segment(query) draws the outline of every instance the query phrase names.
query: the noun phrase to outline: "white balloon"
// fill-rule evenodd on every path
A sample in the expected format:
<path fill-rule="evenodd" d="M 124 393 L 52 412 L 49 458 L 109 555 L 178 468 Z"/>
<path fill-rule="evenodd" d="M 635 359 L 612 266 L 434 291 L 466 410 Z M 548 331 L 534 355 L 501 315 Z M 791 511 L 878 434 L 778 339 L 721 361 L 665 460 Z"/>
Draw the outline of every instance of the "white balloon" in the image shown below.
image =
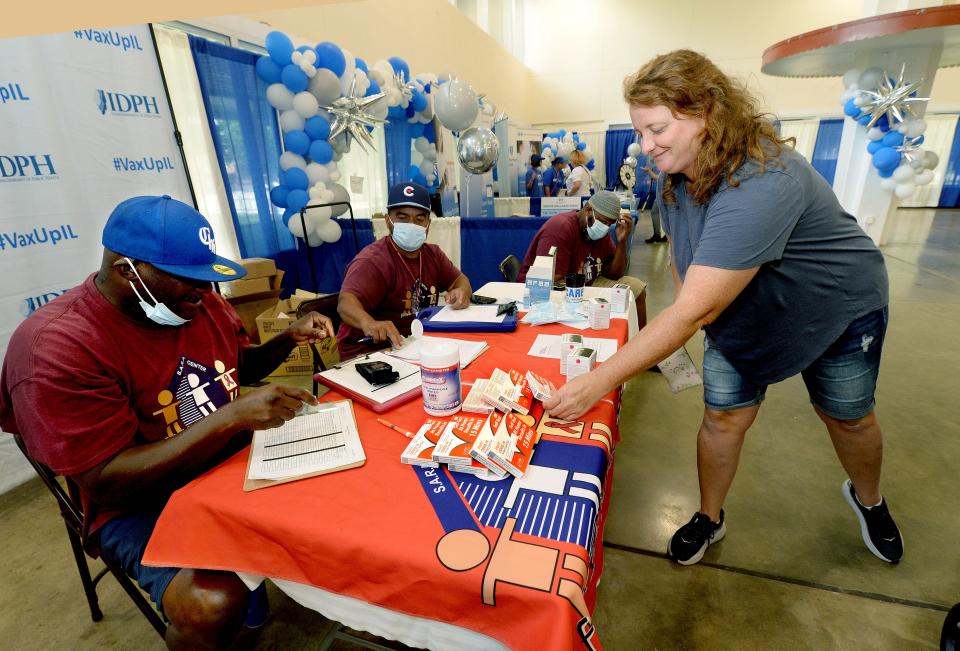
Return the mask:
<path fill-rule="evenodd" d="M 915 160 L 909 162 L 910 167 L 916 171 L 919 171 L 924 168 L 924 164 L 922 160 L 915 159 Z"/>
<path fill-rule="evenodd" d="M 868 99 L 862 96 L 858 95 L 859 96 L 854 97 L 854 106 L 861 107 L 868 103 Z"/>
<path fill-rule="evenodd" d="M 290 151 L 285 151 L 280 155 L 279 164 L 281 169 L 286 170 L 294 167 L 306 170 L 307 165 L 304 157 Z"/>
<path fill-rule="evenodd" d="M 896 126 L 895 130 L 901 134 L 905 134 L 907 130 L 907 126 L 906 123 L 902 122 Z"/>
<path fill-rule="evenodd" d="M 311 63 L 307 61 L 302 61 L 299 65 L 300 69 L 305 73 L 308 78 L 311 78 L 316 75 L 317 71 L 316 67 Z"/>
<path fill-rule="evenodd" d="M 305 170 L 308 176 L 309 182 L 313 185 L 324 183 L 329 179 L 329 173 L 326 167 L 318 163 L 312 162 L 307 164 Z"/>
<path fill-rule="evenodd" d="M 332 157 L 333 161 L 339 161 L 341 160 L 343 156 L 343 152 L 341 151 L 335 151 Z M 349 151 L 349 146 L 344 150 L 345 151 Z M 334 179 L 332 180 L 336 180 L 338 179 Z"/>
<path fill-rule="evenodd" d="M 319 107 L 317 98 L 308 91 L 303 91 L 295 95 L 293 102 L 293 108 L 304 119 L 312 117 L 316 115 Z"/>
<path fill-rule="evenodd" d="M 910 138 L 914 138 L 923 134 L 927 128 L 927 122 L 922 118 L 917 118 L 907 122 L 906 124 L 905 137 Z"/>
<path fill-rule="evenodd" d="M 935 169 L 939 162 L 939 157 L 936 153 L 932 151 L 926 150 L 924 153 L 923 166 L 928 169 Z"/>
<path fill-rule="evenodd" d="M 279 123 L 282 131 L 285 133 L 289 131 L 302 130 L 304 126 L 304 118 L 294 110 L 290 109 L 282 112 L 279 118 Z"/>
<path fill-rule="evenodd" d="M 364 97 L 370 86 L 370 82 L 368 76 L 359 68 L 354 71 L 354 76 L 356 80 L 356 88 L 355 92 L 357 97 Z"/>
<path fill-rule="evenodd" d="M 435 163 L 438 157 L 437 152 L 435 148 L 431 148 L 423 154 L 424 158 L 425 158 Z"/>
<path fill-rule="evenodd" d="M 330 172 L 330 181 L 335 183 L 339 181 L 341 177 L 341 173 L 339 171 L 335 170 L 335 171 Z"/>
<path fill-rule="evenodd" d="M 908 163 L 899 165 L 894 171 L 891 177 L 898 183 L 905 183 L 912 180 L 915 174 L 915 172 L 911 166 Z"/>
<path fill-rule="evenodd" d="M 338 241 L 342 235 L 342 230 L 339 224 L 335 221 L 331 219 L 326 219 L 317 224 L 314 232 L 325 242 L 330 243 Z"/>
<path fill-rule="evenodd" d="M 302 53 L 302 59 L 310 63 L 311 64 L 315 64 L 317 59 L 316 52 L 314 49 L 309 49 Z"/>
<path fill-rule="evenodd" d="M 422 153 L 429 148 L 431 143 L 423 136 L 418 136 L 414 141 L 414 147 L 417 151 Z"/>
<path fill-rule="evenodd" d="M 325 189 L 322 194 L 322 201 L 325 203 L 329 203 L 333 201 L 335 196 L 334 192 L 328 189 Z"/>
<path fill-rule="evenodd" d="M 456 79 L 442 85 L 436 92 L 434 99 L 434 111 L 443 126 L 452 131 L 461 131 L 467 129 L 475 120 L 479 111 L 476 94 L 472 87 L 465 81 Z"/>
<path fill-rule="evenodd" d="M 345 68 L 340 78 L 340 88 L 341 94 L 345 96 L 349 94 L 354 78 L 354 73 L 356 69 L 355 64 L 355 58 L 347 49 L 342 49 L 345 60 Z M 363 95 L 357 91 L 358 97 Z"/>
<path fill-rule="evenodd" d="M 294 96 L 292 92 L 282 83 L 274 83 L 267 87 L 266 95 L 268 103 L 274 108 L 279 111 L 284 111 L 292 109 Z"/>
<path fill-rule="evenodd" d="M 872 127 L 867 131 L 866 135 L 868 139 L 872 141 L 881 140 L 886 133 L 877 127 Z"/>
<path fill-rule="evenodd" d="M 292 215 L 287 224 L 288 229 L 295 237 L 302 238 L 304 237 L 303 223 L 301 221 L 299 217 L 299 213 Z"/>
<path fill-rule="evenodd" d="M 571 133 L 567 133 L 562 137 L 562 142 L 567 143 L 572 143 L 573 141 L 573 137 Z"/>
<path fill-rule="evenodd" d="M 625 160 L 624 162 L 631 167 L 636 167 L 638 163 L 637 159 L 636 158 L 632 156 L 628 156 Z"/>
<path fill-rule="evenodd" d="M 418 166 L 424 159 L 424 155 L 417 151 L 413 151 L 411 154 L 411 164 Z"/>
<path fill-rule="evenodd" d="M 880 187 L 885 190 L 892 191 L 896 189 L 898 183 L 891 177 L 886 178 L 882 178 L 880 182 Z"/>
<path fill-rule="evenodd" d="M 916 188 L 915 184 L 912 181 L 907 183 L 898 183 L 895 190 L 896 196 L 902 199 L 910 197 L 914 192 Z"/>
<path fill-rule="evenodd" d="M 324 221 L 330 219 L 332 213 L 329 205 L 324 207 L 319 207 L 311 208 L 306 211 L 306 215 L 314 227 L 313 230 L 316 231 L 316 228 Z M 322 201 L 322 198 L 317 198 L 321 201 Z"/>
<path fill-rule="evenodd" d="M 842 80 L 844 88 L 850 88 L 850 86 L 857 84 L 861 75 L 862 75 L 863 71 L 859 69 L 851 69 L 844 73 Z"/>
<path fill-rule="evenodd" d="M 299 65 L 303 58 L 303 53 L 296 49 L 291 55 L 291 62 L 295 65 Z"/>
<path fill-rule="evenodd" d="M 425 160 L 419 164 L 419 168 L 420 172 L 426 177 L 434 173 L 435 169 L 434 165 L 431 161 Z"/>
<path fill-rule="evenodd" d="M 435 174 L 431 174 L 426 176 L 427 183 L 432 186 L 435 182 L 436 178 Z"/>
<path fill-rule="evenodd" d="M 308 86 L 308 90 L 317 100 L 320 105 L 328 106 L 340 96 L 340 87 L 339 80 L 333 72 L 325 68 L 323 69 L 318 69 L 316 74 L 310 80 Z"/>
<path fill-rule="evenodd" d="M 858 87 L 863 90 L 875 91 L 884 76 L 884 73 L 882 69 L 878 67 L 872 67 L 865 70 L 859 77 L 857 83 Z"/>
<path fill-rule="evenodd" d="M 628 146 L 627 151 L 628 156 L 636 157 L 640 155 L 642 150 L 639 143 L 634 142 Z"/>
<path fill-rule="evenodd" d="M 933 181 L 934 175 L 932 171 L 928 169 L 924 169 L 916 174 L 914 181 L 916 185 L 926 185 Z"/>
<path fill-rule="evenodd" d="M 374 81 L 382 88 L 385 82 L 385 79 L 380 71 L 372 68 L 370 68 L 367 74 L 368 78 Z"/>

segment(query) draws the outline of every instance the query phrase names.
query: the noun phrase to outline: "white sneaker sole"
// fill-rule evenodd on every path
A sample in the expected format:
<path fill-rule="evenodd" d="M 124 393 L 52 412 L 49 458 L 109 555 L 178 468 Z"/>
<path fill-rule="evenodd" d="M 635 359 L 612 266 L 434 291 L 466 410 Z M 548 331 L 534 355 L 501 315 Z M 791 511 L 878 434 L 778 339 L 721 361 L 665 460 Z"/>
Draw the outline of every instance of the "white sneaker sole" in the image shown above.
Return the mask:
<path fill-rule="evenodd" d="M 866 521 L 854 499 L 851 489 L 852 483 L 848 478 L 842 485 L 842 493 L 845 500 L 848 503 L 855 514 L 860 524 L 862 539 L 869 551 L 878 558 L 888 563 L 892 563 L 899 562 L 891 560 L 886 557 L 876 548 L 871 539 Z M 901 543 L 902 541 L 902 532 L 901 535 Z"/>
<path fill-rule="evenodd" d="M 725 521 L 718 530 L 712 535 L 698 551 L 698 552 L 686 560 L 680 560 L 674 557 L 672 550 L 672 539 L 668 546 L 667 552 L 669 557 L 680 565 L 689 566 L 697 563 L 701 560 L 709 546 L 718 542 L 723 539 L 726 533 Z"/>

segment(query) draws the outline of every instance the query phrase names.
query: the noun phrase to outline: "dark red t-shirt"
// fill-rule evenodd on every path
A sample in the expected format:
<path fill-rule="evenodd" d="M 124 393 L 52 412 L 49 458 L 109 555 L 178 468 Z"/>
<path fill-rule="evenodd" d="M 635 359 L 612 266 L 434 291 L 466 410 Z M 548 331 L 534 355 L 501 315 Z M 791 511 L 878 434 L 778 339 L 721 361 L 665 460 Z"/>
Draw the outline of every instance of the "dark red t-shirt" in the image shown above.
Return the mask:
<path fill-rule="evenodd" d="M 60 475 L 77 475 L 115 456 L 124 449 L 174 436 L 233 399 L 238 393 L 238 354 L 250 342 L 234 309 L 216 293 L 207 294 L 196 317 L 181 327 L 143 325 L 125 315 L 102 295 L 94 283 L 95 273 L 80 285 L 33 313 L 14 333 L 9 342 L 0 379 L 0 429 L 21 435 L 31 455 Z M 90 534 L 120 512 L 98 509 L 82 494 L 87 530 Z"/>
<path fill-rule="evenodd" d="M 586 283 L 591 283 L 599 274 L 600 262 L 605 262 L 615 254 L 616 249 L 610 237 L 606 236 L 598 240 L 588 242 L 579 224 L 577 211 L 569 211 L 553 216 L 538 230 L 527 251 L 517 281 L 524 282 L 528 270 L 533 263 L 537 255 L 547 255 L 551 246 L 556 246 L 555 263 L 555 272 L 564 275 L 583 271 L 587 276 Z"/>
<path fill-rule="evenodd" d="M 427 243 L 421 247 L 419 257 L 413 260 L 403 257 L 388 235 L 365 247 L 348 265 L 341 291 L 354 295 L 369 314 L 377 321 L 392 321 L 404 337 L 410 334 L 410 325 L 419 309 L 437 305 L 440 294 L 450 288 L 461 273 L 437 245 Z M 337 335 L 341 359 L 345 360 L 374 347 L 348 343 L 364 336 L 363 331 L 342 323 Z"/>

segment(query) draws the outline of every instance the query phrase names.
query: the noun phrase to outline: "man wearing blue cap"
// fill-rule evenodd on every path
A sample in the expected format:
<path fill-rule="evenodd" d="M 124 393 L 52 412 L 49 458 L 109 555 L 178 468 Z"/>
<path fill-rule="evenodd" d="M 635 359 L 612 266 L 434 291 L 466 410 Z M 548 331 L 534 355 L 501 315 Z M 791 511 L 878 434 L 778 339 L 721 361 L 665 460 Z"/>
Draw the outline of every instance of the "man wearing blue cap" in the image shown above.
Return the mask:
<path fill-rule="evenodd" d="M 390 235 L 365 247 L 348 265 L 339 296 L 338 311 L 343 321 L 337 335 L 341 359 L 347 359 L 388 344 L 398 347 L 402 346 L 402 337 L 410 335 L 410 324 L 421 309 L 438 304 L 440 293 L 445 291 L 445 302 L 456 310 L 468 307 L 472 293 L 470 282 L 437 245 L 425 243 L 431 220 L 429 193 L 425 187 L 412 182 L 403 182 L 389 189 L 386 221 Z"/>
<path fill-rule="evenodd" d="M 296 345 L 332 335 L 330 320 L 313 312 L 262 346 L 252 347 L 235 310 L 212 290 L 212 282 L 240 279 L 246 272 L 239 264 L 215 254 L 214 234 L 207 220 L 191 206 L 167 197 L 133 197 L 116 206 L 103 231 L 104 252 L 100 269 L 78 286 L 31 314 L 11 337 L 0 378 L 0 428 L 21 435 L 32 458 L 76 482 L 84 509 L 84 547 L 124 568 L 150 596 L 168 621 L 168 647 L 210 648 L 228 645 L 239 636 L 243 626 L 263 623 L 262 595 L 258 617 L 248 609 L 257 601 L 234 573 L 142 566 L 141 557 L 164 504 L 172 492 L 249 443 L 251 431 L 279 426 L 304 402 L 315 403 L 317 398 L 298 388 L 273 384 L 239 395 L 238 384 L 257 381 L 279 365 Z"/>

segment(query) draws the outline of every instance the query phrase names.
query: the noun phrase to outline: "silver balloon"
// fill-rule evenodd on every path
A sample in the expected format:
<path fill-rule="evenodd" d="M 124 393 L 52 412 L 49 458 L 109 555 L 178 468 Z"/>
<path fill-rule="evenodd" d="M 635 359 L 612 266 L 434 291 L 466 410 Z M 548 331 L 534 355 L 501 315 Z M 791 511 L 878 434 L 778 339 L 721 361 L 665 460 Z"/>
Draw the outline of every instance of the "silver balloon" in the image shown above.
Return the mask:
<path fill-rule="evenodd" d="M 491 170 L 496 162 L 499 154 L 499 143 L 497 137 L 488 129 L 481 127 L 472 127 L 462 132 L 457 147 L 458 160 L 467 171 L 474 174 L 482 174 Z"/>

